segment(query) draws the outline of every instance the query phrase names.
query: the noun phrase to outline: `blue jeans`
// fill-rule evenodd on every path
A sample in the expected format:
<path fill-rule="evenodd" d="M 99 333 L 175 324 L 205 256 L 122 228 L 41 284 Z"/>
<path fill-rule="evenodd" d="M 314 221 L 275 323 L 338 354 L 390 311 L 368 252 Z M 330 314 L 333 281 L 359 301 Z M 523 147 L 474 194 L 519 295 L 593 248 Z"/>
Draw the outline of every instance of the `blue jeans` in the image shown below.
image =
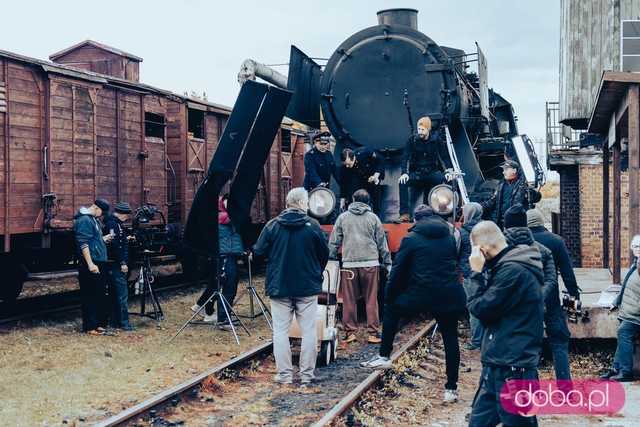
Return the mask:
<path fill-rule="evenodd" d="M 617 331 L 617 346 L 614 358 L 613 367 L 620 374 L 632 376 L 633 367 L 634 341 L 636 335 L 640 334 L 640 325 L 634 323 L 626 320 L 622 320 Z"/>
<path fill-rule="evenodd" d="M 125 273 L 122 272 L 120 264 L 116 263 L 110 263 L 108 267 L 108 273 L 109 291 L 111 299 L 111 326 L 118 328 L 127 328 L 131 325 L 129 323 L 128 306 L 128 286 Z"/>
<path fill-rule="evenodd" d="M 556 380 L 571 380 L 569 362 L 569 348 L 570 332 L 568 328 L 565 313 L 561 306 L 558 304 L 547 308 L 544 318 L 546 332 L 549 344 L 552 354 Z"/>
<path fill-rule="evenodd" d="M 478 318 L 469 313 L 470 326 L 471 332 L 471 343 L 474 347 L 481 348 L 482 337 L 484 332 L 484 328 Z M 464 279 L 463 286 L 468 297 L 469 293 L 470 281 L 469 279 Z"/>

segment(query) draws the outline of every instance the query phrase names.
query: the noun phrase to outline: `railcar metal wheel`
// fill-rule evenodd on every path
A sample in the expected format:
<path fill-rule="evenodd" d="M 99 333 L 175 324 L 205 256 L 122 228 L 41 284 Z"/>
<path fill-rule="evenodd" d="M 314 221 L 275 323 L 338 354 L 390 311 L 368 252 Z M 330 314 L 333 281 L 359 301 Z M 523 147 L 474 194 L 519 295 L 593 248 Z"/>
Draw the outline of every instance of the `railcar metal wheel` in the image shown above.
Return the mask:
<path fill-rule="evenodd" d="M 326 366 L 330 364 L 332 359 L 332 341 L 322 341 L 321 344 L 320 351 L 317 357 L 317 365 L 321 367 Z"/>

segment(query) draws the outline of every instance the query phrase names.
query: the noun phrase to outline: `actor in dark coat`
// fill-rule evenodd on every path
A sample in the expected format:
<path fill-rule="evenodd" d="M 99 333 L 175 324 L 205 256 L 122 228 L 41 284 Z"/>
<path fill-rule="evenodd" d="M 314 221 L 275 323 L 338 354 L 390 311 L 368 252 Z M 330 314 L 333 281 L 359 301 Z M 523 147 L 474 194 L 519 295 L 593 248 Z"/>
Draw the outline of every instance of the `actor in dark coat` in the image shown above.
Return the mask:
<path fill-rule="evenodd" d="M 379 355 L 361 365 L 365 367 L 384 368 L 390 366 L 389 357 L 391 353 L 400 318 L 428 312 L 435 316 L 444 343 L 445 351 L 447 380 L 445 384 L 445 401 L 457 400 L 457 384 L 460 359 L 457 329 L 458 318 L 464 313 L 465 297 L 464 290 L 459 282 L 456 270 L 458 247 L 452 227 L 424 204 L 416 209 L 414 216 L 416 223 L 402 241 L 395 258 L 386 288 L 382 338 Z"/>
<path fill-rule="evenodd" d="M 542 214 L 536 209 L 531 209 L 527 211 L 527 225 L 531 230 L 534 239 L 549 249 L 552 253 L 554 259 L 554 263 L 561 276 L 565 287 L 569 294 L 576 298 L 580 299 L 580 292 L 574 272 L 570 256 L 565 243 L 562 237 L 547 230 L 544 225 L 544 220 Z"/>
<path fill-rule="evenodd" d="M 530 191 L 526 182 L 523 174 L 517 162 L 509 160 L 502 164 L 504 178 L 499 184 L 496 190 L 490 199 L 481 203 L 483 210 L 485 219 L 489 219 L 493 221 L 502 229 L 504 225 L 504 215 L 509 208 L 514 205 L 519 204 L 528 209 L 530 207 L 529 194 Z"/>
<path fill-rule="evenodd" d="M 468 299 L 467 306 L 470 312 L 480 320 L 485 328 L 481 350 L 482 372 L 479 387 L 474 400 L 469 426 L 495 426 L 501 422 L 505 425 L 538 425 L 535 416 L 528 417 L 507 413 L 501 405 L 501 393 L 504 383 L 509 379 L 536 379 L 543 335 L 542 266 L 538 249 L 530 246 L 508 246 L 503 235 L 494 223 L 485 220 L 475 226 L 471 236 L 474 246 L 470 260 L 472 271 L 471 280 L 474 288 Z"/>
<path fill-rule="evenodd" d="M 543 289 L 543 298 L 545 306 L 545 315 L 544 320 L 546 333 L 552 354 L 556 379 L 561 380 L 570 380 L 569 349 L 570 332 L 567 325 L 567 319 L 560 300 L 556 269 L 551 251 L 539 242 L 535 241 L 530 229 L 526 227 L 528 216 L 521 205 L 516 205 L 507 210 L 505 217 L 505 237 L 511 246 L 523 245 L 536 247 L 540 251 L 544 274 Z M 563 382 L 562 386 L 569 386 Z"/>
<path fill-rule="evenodd" d="M 346 208 L 346 205 L 350 203 L 355 192 L 361 189 L 365 189 L 369 194 L 371 199 L 370 203 L 375 214 L 379 214 L 380 208 L 379 186 L 384 179 L 385 175 L 384 159 L 382 155 L 376 151 L 367 147 L 360 147 L 355 149 L 345 148 L 341 154 L 342 166 L 340 170 L 340 195 L 342 207 Z"/>
<path fill-rule="evenodd" d="M 313 136 L 313 148 L 306 153 L 304 157 L 304 166 L 305 170 L 304 187 L 308 192 L 319 186 L 329 186 L 332 175 L 337 180 L 337 173 L 333 155 L 330 150 L 330 135 L 327 131 Z"/>

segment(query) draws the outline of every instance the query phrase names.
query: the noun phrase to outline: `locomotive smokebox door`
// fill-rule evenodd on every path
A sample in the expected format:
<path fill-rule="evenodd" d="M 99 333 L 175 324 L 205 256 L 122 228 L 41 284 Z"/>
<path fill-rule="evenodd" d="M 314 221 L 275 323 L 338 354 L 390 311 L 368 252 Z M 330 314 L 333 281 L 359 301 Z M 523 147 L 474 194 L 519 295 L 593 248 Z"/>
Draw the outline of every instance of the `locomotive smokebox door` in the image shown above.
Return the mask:
<path fill-rule="evenodd" d="M 409 105 L 415 119 L 427 115 L 437 121 L 456 112 L 459 108 L 452 62 L 442 49 L 428 37 L 410 26 L 413 20 L 408 18 L 395 20 L 384 10 L 379 16 L 388 17 L 383 21 L 392 23 L 368 28 L 355 34 L 344 42 L 331 57 L 327 64 L 321 80 L 321 103 L 324 116 L 332 133 L 337 139 L 380 150 L 402 150 L 410 132 L 407 120 L 407 110 L 403 104 L 405 89 L 408 93 Z M 454 97 L 448 109 L 444 108 L 442 98 L 443 91 L 451 91 Z"/>

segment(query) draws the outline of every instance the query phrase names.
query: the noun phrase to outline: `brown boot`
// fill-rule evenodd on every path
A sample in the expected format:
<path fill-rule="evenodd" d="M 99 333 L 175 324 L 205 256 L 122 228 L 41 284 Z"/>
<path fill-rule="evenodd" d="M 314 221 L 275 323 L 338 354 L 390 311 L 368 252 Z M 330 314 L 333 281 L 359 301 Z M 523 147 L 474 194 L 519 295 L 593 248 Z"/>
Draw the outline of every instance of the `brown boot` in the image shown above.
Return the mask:
<path fill-rule="evenodd" d="M 368 343 L 374 344 L 378 344 L 382 342 L 381 338 L 376 334 L 374 335 L 369 335 L 368 339 Z"/>

